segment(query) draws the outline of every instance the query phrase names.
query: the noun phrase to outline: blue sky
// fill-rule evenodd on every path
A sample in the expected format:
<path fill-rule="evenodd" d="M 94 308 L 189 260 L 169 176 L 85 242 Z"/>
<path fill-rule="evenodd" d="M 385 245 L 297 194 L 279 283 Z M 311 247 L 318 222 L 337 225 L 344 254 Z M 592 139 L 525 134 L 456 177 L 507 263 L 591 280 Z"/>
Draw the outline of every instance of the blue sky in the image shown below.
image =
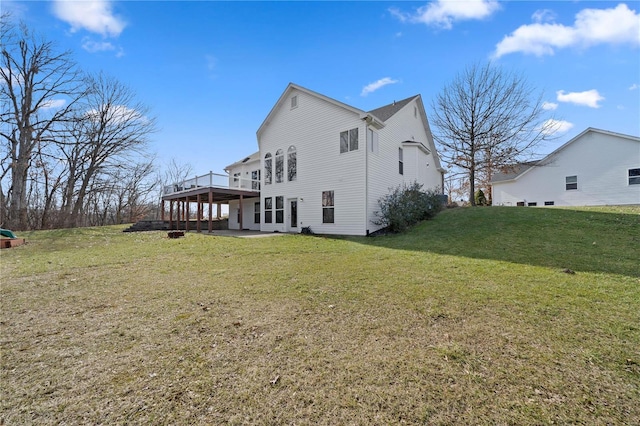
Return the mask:
<path fill-rule="evenodd" d="M 256 131 L 290 81 L 366 111 L 420 93 L 429 116 L 432 99 L 456 74 L 474 62 L 490 60 L 508 70 L 522 73 L 543 93 L 548 108 L 563 129 L 556 139 L 543 147 L 541 154 L 546 154 L 590 126 L 640 136 L 640 2 L 592 1 L 502 1 L 487 0 L 415 2 L 401 1 L 346 2 L 90 1 L 2 1 L 2 7 L 63 49 L 70 49 L 83 70 L 107 73 L 133 89 L 157 119 L 159 130 L 153 137 L 152 147 L 161 165 L 174 158 L 179 163 L 190 163 L 195 173 L 222 172 L 224 167 L 257 150 Z"/>

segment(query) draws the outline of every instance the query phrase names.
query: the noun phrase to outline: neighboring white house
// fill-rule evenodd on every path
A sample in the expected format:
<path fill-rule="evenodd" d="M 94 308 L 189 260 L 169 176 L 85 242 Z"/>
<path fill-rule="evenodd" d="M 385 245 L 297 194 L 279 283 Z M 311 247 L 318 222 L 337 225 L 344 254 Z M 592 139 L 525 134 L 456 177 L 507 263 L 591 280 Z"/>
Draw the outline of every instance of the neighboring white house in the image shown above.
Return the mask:
<path fill-rule="evenodd" d="M 555 206 L 578 206 L 640 204 L 640 137 L 633 136 L 592 128 L 588 128 L 540 161 L 516 166 L 512 172 L 495 176 L 492 182 L 493 205 Z"/>
<path fill-rule="evenodd" d="M 378 199 L 400 184 L 417 181 L 426 189 L 442 189 L 444 169 L 441 167 L 420 94 L 415 96 L 366 112 L 294 84 L 289 84 L 258 130 L 257 135 L 259 151 L 229 166 L 225 170 L 229 175 L 229 186 L 260 191 L 260 197 L 238 199 L 229 201 L 229 228 L 285 232 L 300 232 L 303 227 L 310 227 L 314 233 L 353 235 L 366 235 L 381 228 L 375 224 Z"/>

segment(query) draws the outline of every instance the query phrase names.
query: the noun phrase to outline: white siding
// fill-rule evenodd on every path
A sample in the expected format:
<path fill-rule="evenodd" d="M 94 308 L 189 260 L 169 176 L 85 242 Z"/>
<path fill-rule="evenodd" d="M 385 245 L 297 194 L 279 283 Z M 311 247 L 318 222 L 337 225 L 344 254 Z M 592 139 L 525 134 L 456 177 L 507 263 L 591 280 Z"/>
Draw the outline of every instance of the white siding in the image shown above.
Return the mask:
<path fill-rule="evenodd" d="M 364 123 L 356 113 L 307 93 L 295 89 L 290 91 L 288 97 L 297 96 L 297 107 L 292 109 L 290 99 L 286 99 L 273 114 L 270 122 L 264 126 L 258 142 L 263 163 L 265 153 L 270 152 L 273 157 L 278 149 L 285 151 L 285 182 L 275 184 L 275 160 L 273 164 L 274 172 L 272 185 L 264 185 L 264 170 L 262 174 L 263 184 L 261 194 L 263 202 L 265 197 L 283 196 L 285 203 L 285 219 L 283 224 L 275 224 L 275 198 L 273 223 L 269 224 L 263 222 L 260 228 L 264 231 L 287 232 L 289 199 L 298 198 L 298 230 L 309 225 L 315 233 L 358 235 L 365 235 L 365 206 L 364 165 L 366 145 L 366 135 Z M 334 190 L 335 202 L 335 224 L 322 224 L 322 192 Z M 340 154 L 340 132 L 358 127 L 359 143 L 358 150 Z M 297 180 L 292 182 L 287 181 L 287 150 L 292 144 L 297 149 Z"/>
<path fill-rule="evenodd" d="M 243 200 L 243 206 L 242 229 L 256 230 L 260 230 L 260 223 L 254 223 L 254 203 L 258 202 L 259 198 L 249 198 Z M 238 207 L 240 203 L 239 200 L 233 200 L 229 202 L 229 216 L 228 225 L 229 229 L 239 230 L 240 226 L 238 220 Z"/>
<path fill-rule="evenodd" d="M 368 223 L 367 228 L 371 233 L 381 227 L 373 223 L 376 219 L 376 213 L 379 209 L 378 200 L 392 189 L 404 183 L 409 184 L 415 181 L 422 184 L 424 190 L 435 189 L 441 186 L 441 174 L 436 168 L 436 164 L 433 158 L 433 153 L 426 154 L 416 146 L 405 146 L 403 150 L 404 166 L 404 175 L 399 175 L 398 158 L 398 148 L 402 147 L 402 141 L 413 141 L 420 142 L 429 147 L 427 134 L 420 116 L 415 117 L 414 112 L 417 103 L 415 99 L 385 122 L 386 126 L 378 131 L 379 139 L 379 154 L 368 152 Z"/>
<path fill-rule="evenodd" d="M 551 156 L 544 166 L 536 167 L 519 176 L 519 178 L 514 181 L 493 184 L 493 205 L 515 205 L 523 200 L 526 204 L 534 202 L 543 207 L 546 201 L 553 201 L 555 206 L 601 205 L 640 204 L 640 185 L 628 185 L 628 169 L 640 167 L 640 141 L 610 134 L 590 130 Z M 566 190 L 565 181 L 566 176 L 577 176 L 578 190 Z"/>

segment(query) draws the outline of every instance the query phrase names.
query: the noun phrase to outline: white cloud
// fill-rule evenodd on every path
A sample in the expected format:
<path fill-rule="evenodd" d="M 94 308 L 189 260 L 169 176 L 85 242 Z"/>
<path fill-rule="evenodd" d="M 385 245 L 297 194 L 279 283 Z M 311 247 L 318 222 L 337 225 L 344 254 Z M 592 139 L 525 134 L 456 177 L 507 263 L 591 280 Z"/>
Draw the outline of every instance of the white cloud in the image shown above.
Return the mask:
<path fill-rule="evenodd" d="M 624 4 L 620 4 L 614 8 L 604 9 L 585 9 L 576 14 L 575 21 L 571 27 L 551 22 L 543 22 L 539 19 L 543 16 L 534 14 L 533 18 L 536 23 L 521 26 L 497 44 L 494 56 L 499 57 L 508 54 L 518 52 L 540 56 L 554 54 L 556 50 L 573 46 L 584 47 L 601 44 L 630 44 L 634 46 L 640 45 L 640 15 L 635 10 L 631 10 Z M 547 13 L 545 19 L 550 18 Z"/>
<path fill-rule="evenodd" d="M 580 92 L 573 92 L 565 93 L 563 89 L 556 92 L 558 101 L 563 102 L 572 103 L 577 105 L 586 106 L 593 108 L 598 108 L 601 106 L 597 103 L 605 99 L 596 89 Z"/>
<path fill-rule="evenodd" d="M 380 79 L 375 82 L 369 84 L 362 89 L 361 96 L 366 96 L 371 93 L 385 86 L 390 84 L 394 84 L 399 82 L 399 80 L 395 80 L 388 77 Z"/>
<path fill-rule="evenodd" d="M 95 41 L 87 37 L 83 39 L 82 46 L 83 49 L 91 53 L 101 52 L 106 51 L 116 51 L 116 57 L 120 57 L 124 55 L 124 52 L 122 48 L 115 45 L 110 42 L 106 41 Z"/>
<path fill-rule="evenodd" d="M 483 19 L 488 17 L 500 8 L 500 6 L 497 0 L 468 0 L 464 1 L 452 0 L 437 0 L 424 6 L 418 8 L 415 13 L 406 13 L 394 8 L 389 9 L 390 13 L 400 20 L 401 22 L 422 23 L 446 29 L 451 29 L 454 21 L 473 20 Z"/>
<path fill-rule="evenodd" d="M 574 124 L 570 122 L 562 120 L 550 119 L 543 123 L 541 131 L 547 136 L 556 135 L 554 134 L 567 132 L 569 130 L 574 127 Z"/>
<path fill-rule="evenodd" d="M 105 122 L 118 123 L 122 123 L 131 121 L 146 120 L 146 118 L 136 110 L 123 105 L 104 105 L 100 110 L 93 109 L 86 112 L 87 116 L 96 121 L 100 120 L 102 118 Z"/>
<path fill-rule="evenodd" d="M 634 91 L 632 90 L 637 90 L 640 86 L 636 83 L 632 84 L 629 88 L 629 90 Z"/>
<path fill-rule="evenodd" d="M 549 22 L 553 22 L 556 18 L 556 14 L 552 11 L 548 9 L 540 9 L 542 10 L 537 10 L 532 16 L 532 20 L 537 23 Z"/>
<path fill-rule="evenodd" d="M 75 32 L 81 29 L 100 34 L 105 37 L 117 37 L 124 29 L 126 24 L 121 18 L 114 15 L 112 11 L 111 2 L 106 0 L 77 1 L 55 0 L 53 3 L 53 11 L 55 16 L 71 25 L 71 31 Z"/>
<path fill-rule="evenodd" d="M 547 110 L 553 110 L 557 109 L 558 105 L 557 103 L 549 102 L 544 101 L 542 105 L 542 109 Z"/>
<path fill-rule="evenodd" d="M 66 104 L 66 100 L 62 99 L 52 99 L 44 101 L 40 107 L 42 109 L 57 109 L 62 107 Z"/>

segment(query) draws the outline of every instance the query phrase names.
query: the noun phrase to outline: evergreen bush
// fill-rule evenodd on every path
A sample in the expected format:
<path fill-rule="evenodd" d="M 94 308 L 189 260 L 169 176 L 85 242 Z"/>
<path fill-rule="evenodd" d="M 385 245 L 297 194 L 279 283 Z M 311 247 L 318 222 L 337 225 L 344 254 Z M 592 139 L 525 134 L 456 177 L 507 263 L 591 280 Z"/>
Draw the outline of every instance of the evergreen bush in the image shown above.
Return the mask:
<path fill-rule="evenodd" d="M 422 191 L 422 184 L 415 182 L 409 185 L 403 184 L 390 190 L 390 193 L 382 197 L 378 201 L 379 209 L 376 213 L 377 219 L 374 223 L 385 227 L 392 232 L 403 232 L 408 228 L 423 220 L 430 219 L 444 208 L 442 194 L 437 190 Z"/>

